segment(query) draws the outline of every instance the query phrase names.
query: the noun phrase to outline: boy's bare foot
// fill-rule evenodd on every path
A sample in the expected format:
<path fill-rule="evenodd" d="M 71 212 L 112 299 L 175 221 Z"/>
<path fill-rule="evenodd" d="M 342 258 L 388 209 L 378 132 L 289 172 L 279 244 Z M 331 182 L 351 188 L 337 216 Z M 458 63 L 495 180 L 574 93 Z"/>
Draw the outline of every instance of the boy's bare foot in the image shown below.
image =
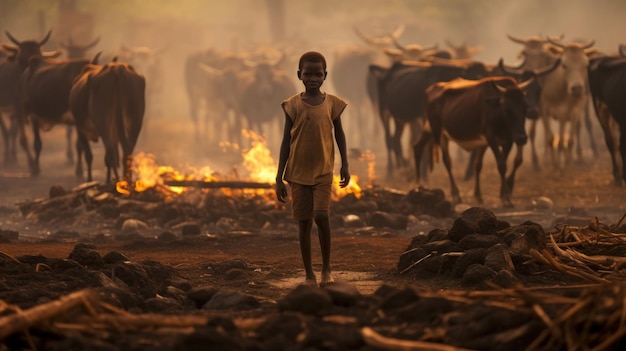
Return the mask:
<path fill-rule="evenodd" d="M 308 278 L 304 281 L 303 285 L 311 286 L 312 287 L 318 287 L 317 282 L 315 278 L 310 279 Z"/>
<path fill-rule="evenodd" d="M 333 284 L 334 282 L 334 280 L 330 272 L 323 272 L 322 275 L 322 279 L 320 283 L 320 287 L 322 287 Z"/>

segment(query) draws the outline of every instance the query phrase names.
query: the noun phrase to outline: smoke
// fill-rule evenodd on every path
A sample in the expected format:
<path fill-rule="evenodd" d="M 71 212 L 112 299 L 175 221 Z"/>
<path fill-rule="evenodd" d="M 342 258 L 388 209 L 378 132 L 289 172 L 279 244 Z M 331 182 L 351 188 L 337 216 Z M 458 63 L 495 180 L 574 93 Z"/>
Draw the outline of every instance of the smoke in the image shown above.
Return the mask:
<path fill-rule="evenodd" d="M 584 0 L 551 0 L 533 1 L 511 0 L 392 0 L 388 1 L 366 0 L 321 0 L 310 2 L 284 0 L 284 33 L 279 41 L 272 33 L 272 18 L 268 9 L 282 0 L 235 0 L 227 1 L 205 0 L 86 0 L 78 1 L 2 0 L 0 4 L 0 24 L 20 39 L 38 38 L 50 28 L 54 28 L 53 37 L 58 42 L 62 31 L 72 30 L 71 16 L 62 16 L 60 8 L 74 8 L 74 12 L 91 16 L 93 23 L 84 27 L 77 35 L 85 37 L 101 37 L 100 45 L 92 51 L 115 52 L 123 45 L 128 47 L 145 46 L 160 50 L 164 77 L 164 90 L 159 102 L 159 111 L 146 118 L 147 130 L 138 147 L 154 153 L 176 150 L 172 157 L 194 159 L 203 162 L 210 157 L 189 143 L 189 134 L 163 141 L 158 132 L 164 129 L 193 133 L 183 78 L 184 60 L 191 52 L 209 49 L 253 50 L 261 45 L 276 45 L 287 50 L 293 61 L 304 51 L 317 50 L 326 54 L 332 73 L 332 53 L 345 45 L 364 45 L 352 31 L 353 25 L 369 35 L 383 35 L 404 24 L 406 30 L 399 42 L 426 45 L 437 44 L 443 49 L 446 39 L 459 44 L 480 45 L 485 49 L 475 58 L 494 65 L 501 56 L 507 62 L 516 62 L 519 46 L 506 38 L 506 33 L 521 38 L 533 35 L 565 35 L 564 41 L 578 39 L 595 40 L 598 48 L 608 53 L 614 53 L 620 43 L 626 43 L 626 27 L 621 24 L 626 8 L 626 2 L 619 0 L 588 1 Z M 383 147 L 381 142 L 372 147 Z"/>

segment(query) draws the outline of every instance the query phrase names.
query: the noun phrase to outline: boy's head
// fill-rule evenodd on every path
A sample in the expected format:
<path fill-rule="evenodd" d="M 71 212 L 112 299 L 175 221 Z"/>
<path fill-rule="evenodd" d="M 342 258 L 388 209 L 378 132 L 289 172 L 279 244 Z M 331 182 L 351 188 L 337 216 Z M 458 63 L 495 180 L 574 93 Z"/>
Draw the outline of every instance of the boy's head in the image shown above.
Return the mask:
<path fill-rule="evenodd" d="M 299 65 L 297 74 L 299 79 L 304 81 L 303 82 L 306 86 L 308 80 L 316 80 L 318 76 L 322 82 L 326 79 L 327 72 L 326 71 L 326 61 L 323 55 L 318 52 L 311 51 L 303 54 L 299 61 Z"/>
<path fill-rule="evenodd" d="M 300 59 L 299 62 L 298 70 L 301 71 L 303 67 L 304 63 L 309 62 L 321 63 L 324 70 L 325 72 L 327 68 L 325 58 L 321 53 L 313 51 L 310 51 L 303 54 Z"/>

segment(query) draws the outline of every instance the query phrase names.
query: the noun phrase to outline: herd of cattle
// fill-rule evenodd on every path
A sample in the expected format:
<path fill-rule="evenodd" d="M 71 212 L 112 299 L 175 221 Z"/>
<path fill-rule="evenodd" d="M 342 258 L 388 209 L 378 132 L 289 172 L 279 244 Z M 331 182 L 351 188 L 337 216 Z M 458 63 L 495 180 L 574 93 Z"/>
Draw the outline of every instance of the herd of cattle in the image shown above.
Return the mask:
<path fill-rule="evenodd" d="M 447 43 L 450 49 L 426 48 L 416 44 L 403 45 L 399 42 L 404 29 L 400 28 L 384 37 L 372 37 L 355 30 L 366 45 L 337 50 L 332 60 L 331 84 L 338 95 L 348 100 L 358 117 L 373 109 L 383 127 L 388 160 L 387 171 L 408 165 L 401 142 L 406 126 L 410 129 L 417 178 L 423 177 L 425 164 L 431 167 L 440 150 L 450 178 L 453 201 L 461 201 L 451 170 L 450 140 L 471 153 L 467 174 L 475 176 L 475 197 L 482 202 L 479 178 L 486 149 L 492 149 L 501 179 L 500 196 L 504 205 L 510 205 L 516 171 L 522 162 L 523 147 L 530 138 L 533 166 L 540 167 L 534 141 L 537 122 L 541 121 L 544 129 L 546 156 L 555 169 L 565 167 L 572 160 L 574 149 L 581 156 L 580 134 L 582 122 L 589 121 L 589 108 L 593 106 L 605 136 L 605 141 L 611 155 L 615 185 L 626 183 L 626 103 L 622 98 L 626 92 L 626 46 L 620 45 L 616 54 L 604 53 L 594 47 L 594 42 L 564 42 L 562 37 L 508 38 L 522 45 L 520 65 L 507 67 L 501 59 L 495 66 L 472 59 L 482 48 Z M 87 50 L 96 45 L 98 41 L 82 46 L 69 42 L 62 45 L 69 57 L 59 60 L 60 51 L 45 52 L 41 49 L 51 34 L 40 40 L 18 40 L 6 31 L 11 44 L 2 44 L 0 52 L 0 116 L 0 126 L 4 139 L 5 163 L 16 163 L 17 139 L 24 150 L 32 175 L 39 174 L 39 157 L 42 146 L 40 130 L 47 130 L 56 124 L 75 125 L 78 134 L 76 175 L 81 177 L 83 153 L 88 167 L 87 178 L 91 180 L 92 155 L 89 142 L 104 141 L 108 181 L 117 180 L 121 146 L 124 177 L 129 177 L 129 162 L 140 132 L 147 103 L 151 101 L 150 89 L 159 85 L 157 75 L 147 75 L 127 58 L 84 58 Z M 194 128 L 200 135 L 225 128 L 231 141 L 239 143 L 243 124 L 261 133 L 266 124 L 280 119 L 279 101 L 296 93 L 292 61 L 287 69 L 282 68 L 289 54 L 279 50 L 266 48 L 248 53 L 211 49 L 191 53 L 185 61 L 184 76 Z M 507 159 L 514 145 L 517 150 L 512 171 L 507 176 Z M 33 127 L 34 155 L 29 146 L 25 128 L 29 124 Z M 71 132 L 68 128 L 68 157 L 72 157 Z M 358 128 L 367 128 L 370 121 L 358 121 Z M 552 120 L 558 124 L 558 135 L 552 131 Z"/>

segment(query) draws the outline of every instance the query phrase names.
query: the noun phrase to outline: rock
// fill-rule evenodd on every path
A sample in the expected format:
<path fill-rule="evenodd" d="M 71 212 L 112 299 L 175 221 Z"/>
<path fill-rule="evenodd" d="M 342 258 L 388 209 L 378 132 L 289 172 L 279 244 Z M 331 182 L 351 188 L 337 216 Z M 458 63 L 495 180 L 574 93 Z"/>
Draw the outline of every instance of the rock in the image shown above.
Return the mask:
<path fill-rule="evenodd" d="M 508 270 L 501 270 L 492 278 L 492 282 L 502 288 L 512 288 L 517 286 L 521 284 L 520 280 L 514 275 L 514 273 Z"/>
<path fill-rule="evenodd" d="M 253 296 L 235 291 L 218 291 L 206 304 L 202 306 L 201 310 L 246 310 L 258 307 L 260 304 L 258 300 Z"/>
<path fill-rule="evenodd" d="M 554 202 L 549 198 L 545 196 L 538 196 L 540 197 L 536 197 L 531 200 L 532 208 L 536 210 L 552 210 L 554 207 Z"/>
<path fill-rule="evenodd" d="M 521 224 L 516 230 L 517 236 L 511 241 L 510 248 L 511 252 L 518 254 L 529 254 L 530 249 L 532 248 L 540 251 L 546 248 L 547 235 L 541 226 L 535 223 L 527 221 Z M 521 231 L 522 235 L 518 235 Z"/>
<path fill-rule="evenodd" d="M 446 240 L 437 241 L 433 241 L 426 244 L 422 246 L 422 247 L 426 253 L 433 253 L 440 254 L 450 252 L 461 252 L 463 251 L 459 244 L 446 239 Z"/>
<path fill-rule="evenodd" d="M 404 288 L 393 291 L 385 296 L 381 301 L 378 307 L 381 309 L 386 310 L 401 308 L 419 300 L 419 297 L 415 291 L 409 287 Z"/>
<path fill-rule="evenodd" d="M 143 311 L 150 313 L 168 313 L 183 311 L 187 310 L 180 304 L 180 302 L 173 298 L 160 296 L 147 299 L 143 302 Z"/>
<path fill-rule="evenodd" d="M 73 231 L 72 231 L 61 230 L 54 233 L 50 236 L 53 239 L 58 240 L 77 239 L 80 237 L 80 233 Z"/>
<path fill-rule="evenodd" d="M 513 263 L 509 252 L 507 247 L 503 244 L 493 245 L 490 249 L 489 247 L 487 254 L 485 258 L 484 265 L 492 269 L 497 272 L 504 271 L 502 270 L 513 272 L 515 271 L 515 267 Z"/>
<path fill-rule="evenodd" d="M 278 307 L 280 311 L 293 311 L 311 315 L 320 314 L 329 309 L 333 306 L 333 301 L 330 293 L 326 290 L 303 284 L 291 291 L 284 297 L 278 301 Z"/>
<path fill-rule="evenodd" d="M 190 289 L 187 293 L 187 297 L 191 300 L 195 302 L 198 308 L 199 308 L 206 304 L 219 290 L 211 286 L 200 286 L 196 287 Z"/>
<path fill-rule="evenodd" d="M 433 241 L 448 240 L 448 229 L 442 228 L 438 228 L 431 230 L 428 234 L 428 241 L 431 242 Z"/>
<path fill-rule="evenodd" d="M 198 328 L 195 328 L 194 332 L 180 339 L 180 340 L 173 348 L 174 351 L 200 351 L 209 350 L 232 351 L 238 351 L 243 349 L 242 345 L 240 345 L 236 338 L 231 337 L 228 333 L 224 332 L 222 328 L 208 327 L 202 327 Z"/>
<path fill-rule="evenodd" d="M 471 234 L 494 234 L 497 232 L 498 224 L 495 214 L 491 211 L 482 207 L 472 207 L 462 213 L 454 222 L 448 233 L 449 239 L 456 242 L 460 241 L 465 236 Z"/>
<path fill-rule="evenodd" d="M 13 241 L 17 241 L 19 236 L 19 232 L 11 230 L 1 230 L 0 228 L 0 242 L 6 243 L 9 242 Z"/>
<path fill-rule="evenodd" d="M 74 247 L 73 251 L 69 254 L 68 258 L 75 261 L 84 266 L 97 267 L 101 266 L 105 263 L 102 257 L 95 249 L 95 245 L 80 243 Z"/>
<path fill-rule="evenodd" d="M 332 299 L 334 305 L 342 306 L 347 307 L 355 305 L 361 296 L 359 292 L 356 287 L 345 282 L 338 281 L 333 284 L 325 286 L 323 289 L 327 291 L 330 295 Z"/>
<path fill-rule="evenodd" d="M 184 236 L 200 235 L 202 231 L 199 225 L 194 223 L 188 223 L 190 224 L 185 224 L 181 229 L 181 234 Z"/>
<path fill-rule="evenodd" d="M 127 256 L 121 253 L 112 251 L 114 252 L 112 252 L 107 253 L 104 257 L 103 255 L 103 261 L 108 264 L 112 264 L 125 262 L 129 262 L 130 260 Z"/>
<path fill-rule="evenodd" d="M 414 263 L 426 256 L 428 253 L 422 248 L 417 247 L 417 248 L 410 249 L 405 252 L 401 254 L 397 264 L 397 270 L 400 272 L 407 268 Z"/>
<path fill-rule="evenodd" d="M 468 266 L 462 277 L 461 282 L 462 285 L 467 286 L 477 285 L 489 280 L 496 276 L 496 272 L 490 268 L 485 266 L 481 264 L 473 264 Z"/>
<path fill-rule="evenodd" d="M 452 269 L 453 273 L 456 277 L 461 278 L 464 274 L 468 267 L 474 264 L 478 264 L 483 265 L 487 253 L 487 249 L 481 248 L 479 249 L 471 249 L 464 252 L 456 261 Z"/>
<path fill-rule="evenodd" d="M 130 232 L 148 229 L 149 228 L 148 224 L 140 220 L 136 219 L 126 219 L 123 223 L 121 229 L 124 232 Z"/>
<path fill-rule="evenodd" d="M 502 243 L 502 241 L 499 237 L 495 235 L 479 234 L 470 234 L 463 237 L 457 244 L 464 250 L 474 249 L 479 248 L 489 248 L 497 244 Z"/>
<path fill-rule="evenodd" d="M 50 198 L 54 198 L 62 196 L 67 194 L 68 193 L 66 189 L 63 186 L 59 185 L 54 185 L 50 187 L 49 192 L 49 196 Z"/>
<path fill-rule="evenodd" d="M 178 238 L 176 234 L 172 232 L 169 231 L 165 231 L 160 234 L 159 234 L 157 238 L 159 241 L 168 242 L 176 241 Z"/>
<path fill-rule="evenodd" d="M 400 320 L 408 322 L 430 323 L 451 311 L 453 307 L 453 303 L 445 298 L 437 297 L 425 297 L 427 298 L 422 298 L 402 308 L 395 310 L 394 313 Z"/>
<path fill-rule="evenodd" d="M 364 227 L 365 223 L 361 217 L 357 215 L 353 214 L 350 214 L 343 216 L 343 226 L 349 228 L 357 228 Z"/>
<path fill-rule="evenodd" d="M 216 272 L 222 274 L 227 274 L 225 273 L 232 269 L 248 270 L 250 269 L 248 264 L 244 261 L 239 259 L 233 259 L 235 260 L 230 260 L 219 263 L 212 265 L 212 269 Z"/>
<path fill-rule="evenodd" d="M 368 225 L 372 226 L 376 228 L 387 228 L 403 230 L 407 229 L 408 220 L 406 216 L 401 214 L 394 214 L 386 212 L 378 211 L 372 214 L 368 220 Z"/>

